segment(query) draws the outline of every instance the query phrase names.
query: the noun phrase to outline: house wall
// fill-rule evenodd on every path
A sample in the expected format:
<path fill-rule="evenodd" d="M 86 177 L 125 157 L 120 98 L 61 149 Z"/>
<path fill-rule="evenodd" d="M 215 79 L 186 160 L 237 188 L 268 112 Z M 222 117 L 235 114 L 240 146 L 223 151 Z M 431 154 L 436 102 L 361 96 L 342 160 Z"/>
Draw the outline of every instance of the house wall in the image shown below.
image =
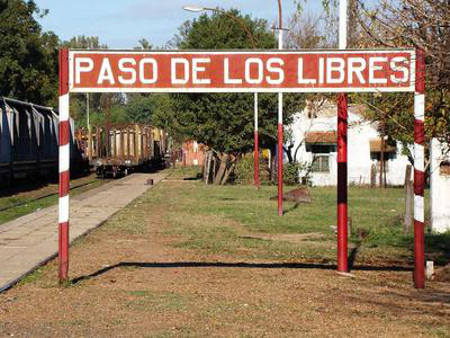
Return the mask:
<path fill-rule="evenodd" d="M 181 164 L 184 166 L 203 166 L 205 159 L 206 155 L 204 145 L 199 144 L 195 141 L 188 141 L 183 143 L 182 150 L 182 155 Z"/>
<path fill-rule="evenodd" d="M 441 233 L 450 230 L 450 198 L 445 197 L 450 193 L 450 174 L 441 171 L 441 163 L 444 161 L 450 161 L 450 155 L 448 154 L 449 146 L 440 142 L 436 139 L 432 139 L 431 144 L 431 162 L 430 166 L 431 186 L 431 219 L 433 231 L 439 232 Z"/>
<path fill-rule="evenodd" d="M 358 114 L 352 113 L 350 108 L 349 117 L 348 146 L 348 176 L 349 184 L 362 185 L 369 185 L 371 182 L 371 167 L 378 162 L 371 159 L 370 140 L 380 138 L 375 124 L 366 121 Z M 298 148 L 297 154 L 295 158 L 298 162 L 311 164 L 313 160 L 313 154 L 307 151 L 305 141 L 304 143 L 306 133 L 316 131 L 328 132 L 337 131 L 337 112 L 331 116 L 320 116 L 312 119 L 308 118 L 305 111 L 297 114 L 291 127 L 291 131 L 295 145 L 294 150 Z M 408 158 L 402 154 L 402 146 L 398 142 L 396 158 L 387 160 L 388 170 L 386 174 L 387 185 L 403 185 L 406 167 L 409 163 Z M 330 171 L 326 173 L 311 172 L 309 176 L 311 183 L 315 186 L 320 186 L 337 185 L 337 151 L 330 153 Z M 307 172 L 302 172 L 301 177 L 305 176 Z M 377 173 L 377 181 L 377 185 L 379 181 L 379 177 Z"/>

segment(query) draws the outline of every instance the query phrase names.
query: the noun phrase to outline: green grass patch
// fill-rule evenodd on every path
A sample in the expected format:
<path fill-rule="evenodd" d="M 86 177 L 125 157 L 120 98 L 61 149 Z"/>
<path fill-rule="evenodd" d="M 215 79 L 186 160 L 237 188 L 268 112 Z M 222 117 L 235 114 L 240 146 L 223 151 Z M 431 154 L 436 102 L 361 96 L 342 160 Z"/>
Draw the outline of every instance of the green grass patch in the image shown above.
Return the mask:
<path fill-rule="evenodd" d="M 179 238 L 176 247 L 197 250 L 205 253 L 228 255 L 243 258 L 257 258 L 286 260 L 293 259 L 319 259 L 325 261 L 335 261 L 336 249 L 336 187 L 320 187 L 310 188 L 313 203 L 297 205 L 285 202 L 285 213 L 283 217 L 277 216 L 277 202 L 269 198 L 277 195 L 277 188 L 273 186 L 263 186 L 259 191 L 250 186 L 241 185 L 225 186 L 205 185 L 201 182 L 181 183 L 167 182 L 155 187 L 145 198 L 145 203 L 156 203 L 165 209 L 164 220 L 169 225 L 164 231 Z M 413 234 L 403 234 L 404 190 L 401 188 L 375 189 L 358 187 L 349 187 L 349 214 L 354 232 L 362 228 L 369 234 L 364 240 L 358 254 L 358 261 L 371 261 L 376 260 L 406 262 L 411 259 L 411 252 L 413 248 Z M 427 253 L 439 264 L 450 259 L 450 245 L 447 237 L 427 234 Z M 307 234 L 318 233 L 324 235 L 302 242 L 296 243 L 270 239 L 270 235 L 285 234 Z M 260 239 L 249 238 L 244 234 L 268 234 L 269 238 Z M 359 238 L 352 236 L 355 246 Z M 285 187 L 286 191 L 293 189 Z"/>
<path fill-rule="evenodd" d="M 47 267 L 48 266 L 44 266 L 37 269 L 33 272 L 22 279 L 19 283 L 19 285 L 33 284 L 40 280 L 41 278 L 44 274 Z"/>
<path fill-rule="evenodd" d="M 202 168 L 193 166 L 187 167 L 182 167 L 180 166 L 175 169 L 166 169 L 165 172 L 169 172 L 170 175 L 169 178 L 189 178 L 193 179 L 194 178 L 198 178 L 201 173 L 201 169 Z"/>

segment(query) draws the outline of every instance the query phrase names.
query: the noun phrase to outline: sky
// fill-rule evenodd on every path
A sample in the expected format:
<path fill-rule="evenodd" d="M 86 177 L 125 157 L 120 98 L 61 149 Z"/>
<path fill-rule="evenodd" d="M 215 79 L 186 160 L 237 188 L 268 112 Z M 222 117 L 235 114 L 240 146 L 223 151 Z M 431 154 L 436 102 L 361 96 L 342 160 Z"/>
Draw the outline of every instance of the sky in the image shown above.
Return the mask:
<path fill-rule="evenodd" d="M 138 41 L 142 38 L 146 38 L 153 46 L 163 46 L 178 32 L 178 28 L 184 21 L 196 18 L 200 15 L 182 10 L 184 5 L 196 5 L 214 7 L 218 6 L 225 9 L 238 8 L 245 14 L 249 14 L 254 17 L 267 19 L 270 23 L 275 22 L 278 16 L 278 2 L 273 0 L 141 0 L 34 0 L 40 8 L 49 10 L 49 14 L 39 21 L 46 31 L 54 31 L 62 40 L 67 40 L 74 36 L 82 35 L 91 36 L 99 36 L 102 43 L 106 43 L 109 48 L 131 48 L 138 45 Z M 283 0 L 284 19 L 287 20 L 295 11 L 295 5 L 294 0 Z M 320 0 L 310 0 L 304 10 L 318 11 Z"/>

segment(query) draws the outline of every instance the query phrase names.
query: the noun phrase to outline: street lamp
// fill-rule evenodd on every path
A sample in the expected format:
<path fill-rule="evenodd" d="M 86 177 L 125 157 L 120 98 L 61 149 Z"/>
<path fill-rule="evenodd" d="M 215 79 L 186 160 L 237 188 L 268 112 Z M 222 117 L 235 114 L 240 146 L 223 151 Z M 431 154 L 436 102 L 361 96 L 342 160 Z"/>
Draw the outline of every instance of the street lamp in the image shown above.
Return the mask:
<path fill-rule="evenodd" d="M 209 7 L 197 6 L 193 5 L 189 5 L 183 7 L 184 10 L 197 13 L 200 12 L 211 11 L 221 13 L 229 17 L 238 23 L 246 32 L 252 44 L 253 49 L 256 49 L 256 43 L 253 35 L 244 21 L 240 19 L 229 13 L 228 12 L 218 8 Z"/>
<path fill-rule="evenodd" d="M 259 167 L 259 146 L 258 123 L 258 94 L 256 91 L 254 94 L 254 121 L 255 119 L 254 128 L 254 183 L 255 187 L 260 188 Z M 182 7 L 184 10 L 199 13 L 197 12 L 211 11 L 221 13 L 229 17 L 239 24 L 248 35 L 249 39 L 252 43 L 253 49 L 256 49 L 256 43 L 253 35 L 248 27 L 244 21 L 225 11 L 218 8 L 207 7 L 191 5 Z"/>
<path fill-rule="evenodd" d="M 187 11 L 196 12 L 201 12 L 207 10 L 205 9 L 207 8 L 193 5 L 187 5 L 189 6 L 184 6 L 183 9 Z"/>

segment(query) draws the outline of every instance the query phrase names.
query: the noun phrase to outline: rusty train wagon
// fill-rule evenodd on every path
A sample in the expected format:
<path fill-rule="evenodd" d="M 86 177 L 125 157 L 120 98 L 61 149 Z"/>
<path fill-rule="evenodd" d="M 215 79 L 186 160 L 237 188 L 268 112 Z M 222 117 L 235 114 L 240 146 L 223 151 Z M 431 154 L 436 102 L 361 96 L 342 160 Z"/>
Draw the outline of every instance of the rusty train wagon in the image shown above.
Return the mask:
<path fill-rule="evenodd" d="M 0 186 L 7 186 L 21 179 L 29 179 L 57 177 L 58 169 L 58 114 L 50 107 L 44 107 L 29 103 L 6 98 L 0 98 Z M 73 137 L 71 137 L 71 164 L 74 169 L 80 167 L 81 155 L 75 142 Z"/>
<path fill-rule="evenodd" d="M 138 124 L 130 124 L 126 125 L 115 125 L 108 128 L 98 127 L 83 137 L 86 147 L 87 155 L 93 168 L 99 177 L 111 177 L 115 178 L 128 175 L 138 169 L 145 168 L 149 168 L 153 165 L 158 165 L 162 160 L 163 134 L 160 129 L 151 126 Z"/>

